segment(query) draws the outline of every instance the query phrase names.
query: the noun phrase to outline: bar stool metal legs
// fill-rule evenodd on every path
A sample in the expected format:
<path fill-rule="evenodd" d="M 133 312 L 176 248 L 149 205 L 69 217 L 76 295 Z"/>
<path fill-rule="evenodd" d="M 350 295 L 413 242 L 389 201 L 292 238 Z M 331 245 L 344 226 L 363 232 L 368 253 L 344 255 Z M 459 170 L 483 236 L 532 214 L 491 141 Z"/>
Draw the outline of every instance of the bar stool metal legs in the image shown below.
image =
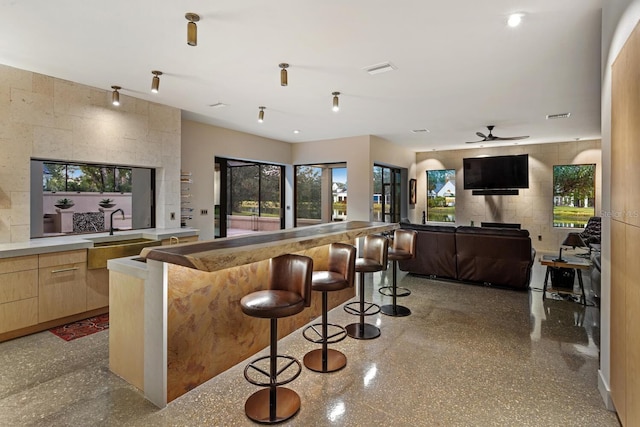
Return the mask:
<path fill-rule="evenodd" d="M 397 285 L 397 261 L 411 259 L 415 256 L 416 240 L 417 233 L 413 230 L 400 229 L 396 229 L 394 235 L 393 248 L 389 249 L 388 259 L 392 261 L 392 285 L 390 293 L 386 293 L 387 287 L 379 289 L 380 293 L 392 296 L 392 304 L 382 305 L 381 312 L 386 315 L 399 317 L 411 315 L 411 311 L 407 307 L 401 306 L 397 304 L 397 297 L 407 296 L 411 293 L 407 288 L 399 292 Z"/>
<path fill-rule="evenodd" d="M 364 301 L 364 283 L 365 277 L 364 272 L 359 272 L 359 290 L 360 298 L 358 302 L 349 303 L 344 306 L 344 310 L 349 313 L 359 316 L 359 322 L 350 324 L 345 327 L 348 335 L 353 338 L 366 340 L 367 339 L 373 339 L 380 336 L 380 329 L 376 326 L 365 322 L 364 320 L 365 316 L 375 315 L 381 311 L 380 307 L 376 304 Z M 358 309 L 354 308 L 358 304 Z"/>
<path fill-rule="evenodd" d="M 391 287 L 392 304 L 388 304 L 381 306 L 380 311 L 384 314 L 389 316 L 400 317 L 408 316 L 412 313 L 409 308 L 397 304 L 397 297 L 407 296 L 409 294 L 397 294 L 396 290 L 397 288 L 397 261 L 394 260 L 392 263 L 392 289 Z"/>
<path fill-rule="evenodd" d="M 245 403 L 245 413 L 252 420 L 261 423 L 278 423 L 289 419 L 299 411 L 301 403 L 299 395 L 294 391 L 288 388 L 280 386 L 295 380 L 301 374 L 301 363 L 291 356 L 277 355 L 277 318 L 271 318 L 270 355 L 255 359 L 245 367 L 244 374 L 246 380 L 255 385 L 267 387 L 252 394 Z M 267 382 L 258 381 L 251 377 L 250 371 L 254 371 L 268 378 Z M 286 379 L 278 381 L 278 377 L 290 368 L 295 368 L 294 372 Z M 257 363 L 269 358 L 269 373 L 260 367 Z M 278 370 L 278 358 L 289 360 L 282 368 Z"/>
<path fill-rule="evenodd" d="M 309 352 L 303 357 L 303 362 L 306 367 L 311 370 L 324 373 L 333 372 L 342 369 L 346 364 L 346 356 L 341 352 L 337 350 L 328 348 L 328 344 L 341 341 L 346 338 L 346 330 L 338 325 L 332 325 L 327 322 L 328 300 L 327 292 L 322 292 L 322 330 L 319 339 L 312 339 L 307 335 L 307 331 L 314 330 L 318 335 L 318 332 L 313 325 L 309 326 L 303 330 L 303 335 L 310 341 L 323 344 L 321 349 L 316 349 Z M 330 335 L 328 331 L 330 325 L 339 330 Z"/>

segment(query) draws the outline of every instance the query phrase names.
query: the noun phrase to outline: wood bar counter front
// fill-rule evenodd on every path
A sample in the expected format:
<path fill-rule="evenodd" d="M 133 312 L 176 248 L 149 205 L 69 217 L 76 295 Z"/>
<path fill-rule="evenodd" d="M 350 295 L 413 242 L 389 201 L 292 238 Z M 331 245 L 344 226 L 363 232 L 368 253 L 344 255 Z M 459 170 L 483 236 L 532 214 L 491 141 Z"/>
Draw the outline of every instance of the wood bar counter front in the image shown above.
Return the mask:
<path fill-rule="evenodd" d="M 288 253 L 296 253 L 310 256 L 314 261 L 314 270 L 327 269 L 328 244 L 335 242 L 354 243 L 356 238 L 396 229 L 398 224 L 349 221 L 229 238 L 144 249 L 140 260 L 125 258 L 109 261 L 110 279 L 110 310 L 109 363 L 111 370 L 143 391 L 146 398 L 160 407 L 265 348 L 269 345 L 269 322 L 243 315 L 239 304 L 241 297 L 266 287 L 269 258 Z M 321 316 L 321 299 L 313 294 L 311 307 L 297 315 L 282 319 L 278 326 L 279 339 Z M 354 286 L 331 294 L 329 301 L 330 308 L 336 307 L 354 296 Z"/>

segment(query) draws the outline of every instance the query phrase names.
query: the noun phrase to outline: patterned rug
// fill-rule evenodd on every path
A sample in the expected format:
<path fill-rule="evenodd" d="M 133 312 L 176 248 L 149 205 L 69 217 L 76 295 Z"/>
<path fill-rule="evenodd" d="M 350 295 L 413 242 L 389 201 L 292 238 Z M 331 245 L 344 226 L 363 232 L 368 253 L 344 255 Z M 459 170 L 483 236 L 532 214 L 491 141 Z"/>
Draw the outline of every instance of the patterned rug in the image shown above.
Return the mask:
<path fill-rule="evenodd" d="M 109 328 L 109 313 L 67 324 L 56 328 L 49 329 L 50 332 L 66 341 L 69 341 L 89 335 Z"/>

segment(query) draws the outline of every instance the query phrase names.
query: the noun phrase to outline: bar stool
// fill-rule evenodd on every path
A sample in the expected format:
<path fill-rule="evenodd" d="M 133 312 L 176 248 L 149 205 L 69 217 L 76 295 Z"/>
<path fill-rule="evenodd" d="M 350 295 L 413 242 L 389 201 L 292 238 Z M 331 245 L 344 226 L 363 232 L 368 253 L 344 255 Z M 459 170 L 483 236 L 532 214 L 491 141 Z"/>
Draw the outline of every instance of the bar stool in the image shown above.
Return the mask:
<path fill-rule="evenodd" d="M 399 317 L 408 316 L 412 312 L 406 307 L 397 305 L 397 297 L 402 297 L 407 296 L 411 293 L 409 289 L 397 287 L 397 261 L 402 260 L 412 259 L 415 255 L 416 240 L 417 232 L 414 230 L 396 229 L 394 233 L 393 246 L 388 252 L 388 259 L 393 262 L 392 282 L 392 286 L 381 287 L 378 291 L 384 295 L 392 296 L 392 304 L 382 305 L 381 312 L 386 315 Z"/>
<path fill-rule="evenodd" d="M 364 322 L 364 317 L 376 314 L 380 312 L 380 307 L 376 304 L 364 301 L 364 289 L 365 273 L 387 270 L 388 239 L 380 235 L 367 235 L 364 240 L 363 249 L 363 256 L 356 259 L 355 270 L 359 275 L 359 291 L 360 297 L 359 302 L 352 302 L 347 304 L 343 307 L 346 312 L 360 317 L 359 323 L 353 323 L 346 326 L 347 334 L 351 337 L 357 339 L 373 339 L 380 336 L 380 329 L 374 325 L 370 324 Z"/>
<path fill-rule="evenodd" d="M 245 403 L 245 413 L 253 421 L 270 424 L 285 421 L 297 413 L 300 407 L 300 397 L 294 390 L 280 386 L 290 382 L 298 377 L 302 369 L 299 361 L 291 356 L 277 354 L 277 319 L 299 313 L 311 304 L 311 282 L 313 266 L 313 260 L 305 256 L 287 254 L 270 259 L 269 267 L 268 289 L 254 292 L 243 297 L 240 302 L 242 311 L 249 316 L 270 319 L 270 355 L 261 357 L 252 361 L 245 367 L 244 374 L 246 380 L 255 385 L 267 387 L 252 394 Z M 289 377 L 279 381 L 277 377 L 290 368 L 296 370 Z M 269 358 L 269 372 L 261 368 L 257 363 Z M 249 375 L 250 370 L 257 372 L 265 380 L 256 380 Z M 286 361 L 284 366 L 278 367 L 278 359 Z"/>
<path fill-rule="evenodd" d="M 346 336 L 346 330 L 341 326 L 327 323 L 328 302 L 328 292 L 341 290 L 353 285 L 355 272 L 355 266 L 356 250 L 354 246 L 342 243 L 332 243 L 329 248 L 328 271 L 313 271 L 311 290 L 322 292 L 322 323 L 309 325 L 303 331 L 303 335 L 306 339 L 315 343 L 322 343 L 322 348 L 310 351 L 303 358 L 304 365 L 311 370 L 324 373 L 337 371 L 346 365 L 346 357 L 342 352 L 332 349 L 328 349 L 328 344 L 342 341 Z M 336 332 L 329 335 L 327 326 L 331 326 Z M 316 327 L 321 325 L 321 333 Z M 310 335 L 312 330 L 315 335 Z"/>

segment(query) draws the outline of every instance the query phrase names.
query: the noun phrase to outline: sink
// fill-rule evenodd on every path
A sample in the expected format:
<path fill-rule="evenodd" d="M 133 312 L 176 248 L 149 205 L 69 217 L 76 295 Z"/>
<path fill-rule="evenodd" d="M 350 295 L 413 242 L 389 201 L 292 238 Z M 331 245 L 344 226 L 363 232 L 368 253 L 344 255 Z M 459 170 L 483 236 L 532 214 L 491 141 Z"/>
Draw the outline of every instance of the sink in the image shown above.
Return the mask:
<path fill-rule="evenodd" d="M 94 241 L 94 247 L 88 249 L 87 264 L 87 269 L 95 269 L 106 268 L 108 259 L 119 258 L 130 256 L 139 255 L 143 248 L 153 246 L 160 246 L 162 241 L 152 239 L 140 238 L 122 239 L 120 235 L 118 240 L 114 240 Z"/>

